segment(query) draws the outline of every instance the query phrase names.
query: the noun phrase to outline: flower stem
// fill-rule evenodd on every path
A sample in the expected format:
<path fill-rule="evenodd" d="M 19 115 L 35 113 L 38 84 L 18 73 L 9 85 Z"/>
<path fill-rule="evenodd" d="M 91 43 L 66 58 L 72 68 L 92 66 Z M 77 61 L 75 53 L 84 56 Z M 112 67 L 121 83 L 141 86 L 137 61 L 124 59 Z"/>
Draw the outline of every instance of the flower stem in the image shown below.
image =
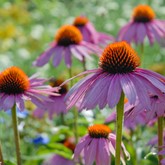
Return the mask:
<path fill-rule="evenodd" d="M 83 62 L 82 60 L 83 64 L 83 70 L 86 71 L 87 70 L 86 65 L 86 60 L 84 56 L 83 57 Z"/>
<path fill-rule="evenodd" d="M 145 67 L 143 66 L 144 64 L 144 44 L 142 42 L 140 48 L 140 53 L 141 63 L 141 67 Z"/>
<path fill-rule="evenodd" d="M 124 110 L 124 93 L 122 92 L 120 99 L 117 105 L 117 111 L 116 126 L 117 131 L 116 140 L 116 146 L 115 161 L 115 165 L 120 165 L 120 157 L 121 149 L 122 133 L 123 118 Z"/>
<path fill-rule="evenodd" d="M 78 112 L 76 108 L 73 109 L 74 119 L 73 123 L 74 131 L 75 142 L 77 145 L 78 141 Z M 69 77 L 71 78 L 72 76 L 72 71 L 70 67 L 69 72 Z M 73 85 L 73 81 L 71 80 L 70 83 L 71 88 Z"/>
<path fill-rule="evenodd" d="M 1 141 L 0 142 L 0 165 L 4 165 L 3 156 L 2 152 Z"/>
<path fill-rule="evenodd" d="M 164 140 L 163 135 L 163 117 L 158 117 L 158 147 L 159 153 L 162 149 L 163 143 L 163 138 Z M 161 160 L 163 159 L 163 155 L 160 155 L 158 156 L 159 160 L 159 165 L 161 165 Z"/>
<path fill-rule="evenodd" d="M 12 109 L 12 118 L 13 126 L 15 141 L 16 151 L 17 161 L 17 165 L 21 165 L 21 159 L 20 146 L 20 142 L 18 128 L 17 126 L 18 124 L 16 110 L 16 105 L 14 105 Z"/>
<path fill-rule="evenodd" d="M 65 122 L 64 113 L 61 113 L 61 121 L 64 126 L 65 124 Z"/>

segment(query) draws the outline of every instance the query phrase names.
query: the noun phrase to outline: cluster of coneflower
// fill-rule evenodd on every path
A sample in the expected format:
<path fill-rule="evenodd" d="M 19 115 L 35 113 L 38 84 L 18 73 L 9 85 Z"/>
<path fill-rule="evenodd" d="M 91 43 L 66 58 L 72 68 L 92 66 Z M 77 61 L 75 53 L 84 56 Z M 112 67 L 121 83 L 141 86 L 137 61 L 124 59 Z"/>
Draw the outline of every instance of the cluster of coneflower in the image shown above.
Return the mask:
<path fill-rule="evenodd" d="M 35 117 L 41 117 L 47 111 L 51 120 L 54 114 L 64 114 L 73 107 L 75 106 L 75 140 L 77 144 L 72 149 L 66 145 L 64 145 L 74 152 L 74 161 L 56 156 L 49 161 L 54 162 L 58 162 L 58 164 L 73 165 L 78 163 L 86 165 L 91 165 L 95 162 L 98 165 L 110 165 L 111 161 L 111 154 L 115 157 L 115 165 L 125 164 L 125 156 L 128 160 L 130 156 L 122 141 L 123 116 L 125 116 L 125 124 L 127 121 L 127 125 L 136 126 L 136 124 L 148 123 L 156 119 L 158 122 L 158 138 L 159 164 L 164 163 L 162 154 L 164 154 L 163 147 L 163 121 L 165 110 L 165 77 L 150 70 L 139 68 L 140 64 L 140 58 L 130 44 L 132 43 L 144 45 L 144 39 L 147 37 L 151 46 L 157 40 L 160 44 L 165 37 L 165 21 L 157 20 L 154 12 L 148 5 L 139 5 L 134 9 L 132 17 L 129 23 L 120 30 L 116 39 L 110 35 L 99 32 L 97 32 L 92 23 L 84 16 L 80 16 L 75 19 L 72 25 L 64 25 L 58 30 L 53 41 L 48 49 L 44 52 L 34 61 L 33 65 L 40 67 L 47 64 L 51 58 L 54 67 L 58 67 L 63 58 L 70 74 L 70 79 L 65 81 L 50 79 L 50 85 L 43 85 L 46 80 L 33 76 L 29 78 L 20 68 L 14 66 L 7 69 L 0 73 L 0 106 L 2 110 L 12 109 L 13 124 L 15 136 L 17 159 L 17 164 L 21 165 L 21 160 L 19 142 L 19 137 L 17 129 L 16 106 L 20 111 L 24 111 L 24 100 L 30 100 L 38 107 L 34 112 Z M 82 137 L 80 141 L 77 132 L 77 111 L 92 110 L 97 106 L 101 109 L 108 105 L 111 109 L 116 107 L 116 112 L 110 115 L 106 120 L 107 123 L 116 119 L 116 136 L 106 124 L 96 124 L 88 127 L 88 134 Z M 73 56 L 83 63 L 84 72 L 72 78 L 71 72 Z M 96 54 L 98 57 L 98 68 L 91 70 L 87 70 L 86 60 L 92 58 L 91 54 Z M 67 82 L 71 82 L 73 78 L 84 75 L 89 74 L 77 83 L 68 91 Z M 127 98 L 126 103 L 124 100 Z"/>

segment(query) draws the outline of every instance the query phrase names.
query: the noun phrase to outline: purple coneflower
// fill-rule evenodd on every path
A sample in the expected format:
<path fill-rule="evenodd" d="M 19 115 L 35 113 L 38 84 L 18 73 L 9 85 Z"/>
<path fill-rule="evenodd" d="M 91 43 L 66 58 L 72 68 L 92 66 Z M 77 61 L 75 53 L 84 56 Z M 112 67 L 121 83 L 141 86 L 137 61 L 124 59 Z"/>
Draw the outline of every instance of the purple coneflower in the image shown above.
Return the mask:
<path fill-rule="evenodd" d="M 79 29 L 74 26 L 70 25 L 64 25 L 66 26 L 62 26 L 58 31 L 55 37 L 55 41 L 50 45 L 52 46 L 45 51 L 45 52 L 40 55 L 34 63 L 36 66 L 40 67 L 48 63 L 49 59 L 52 57 L 54 67 L 57 67 L 60 63 L 63 57 L 67 67 L 70 68 L 72 64 L 72 55 L 73 55 L 78 59 L 83 62 L 83 58 L 90 58 L 89 53 L 98 53 L 101 51 L 100 48 L 93 44 L 83 41 L 83 37 Z"/>
<path fill-rule="evenodd" d="M 49 116 L 49 119 L 52 119 L 54 114 L 58 115 L 61 114 L 66 113 L 67 111 L 66 107 L 66 103 L 64 101 L 64 97 L 65 97 L 68 90 L 68 86 L 66 84 L 60 88 L 58 92 L 59 96 L 52 96 L 50 95 L 49 97 L 51 101 L 50 103 L 50 101 L 46 101 L 44 102 L 45 106 L 43 106 L 47 108 L 44 109 L 38 108 L 34 111 L 33 115 L 38 118 L 42 118 L 45 113 L 47 112 Z M 51 78 L 50 81 L 50 86 L 54 87 L 58 87 L 59 85 L 63 83 L 63 80 L 59 79 L 55 80 L 57 79 Z"/>
<path fill-rule="evenodd" d="M 165 112 L 165 94 L 161 95 L 163 96 L 159 95 L 161 96 L 155 95 L 150 95 L 151 109 L 152 110 L 148 111 L 143 107 L 142 103 L 138 100 L 137 100 L 135 105 L 133 106 L 132 104 L 132 106 L 128 103 L 126 106 L 125 113 L 124 113 L 126 120 L 132 120 L 132 121 L 136 120 L 137 117 L 143 113 L 145 115 L 145 119 L 146 123 L 147 123 L 155 119 L 156 118 L 163 116 L 164 116 Z"/>
<path fill-rule="evenodd" d="M 47 85 L 43 85 L 43 83 L 46 81 L 43 79 L 37 78 L 34 76 L 30 77 L 30 78 L 19 68 L 15 66 L 13 66 L 9 68 L 0 73 L 0 108 L 6 111 L 6 110 L 11 109 L 15 103 L 17 107 L 22 111 L 24 110 L 24 101 L 26 100 L 30 100 L 36 105 L 39 107 L 43 107 L 44 105 L 44 101 L 49 99 L 45 96 L 45 94 L 52 95 L 58 95 L 54 93 L 56 91 L 57 93 L 57 89 Z"/>
<path fill-rule="evenodd" d="M 76 17 L 73 23 L 73 25 L 77 27 L 81 32 L 83 36 L 83 40 L 84 40 L 91 43 L 104 45 L 115 40 L 113 36 L 105 34 L 106 33 L 97 32 L 95 28 L 91 22 L 89 21 L 87 17 L 83 16 L 79 16 L 77 17 Z"/>
<path fill-rule="evenodd" d="M 165 78 L 162 76 L 154 72 L 145 69 L 137 68 L 140 64 L 140 60 L 138 56 L 134 50 L 124 41 L 118 42 L 108 45 L 105 49 L 100 58 L 99 65 L 99 69 L 90 70 L 82 73 L 77 76 L 84 74 L 90 74 L 79 82 L 73 86 L 66 96 L 67 108 L 69 109 L 77 103 L 79 103 L 79 110 L 87 109 L 93 109 L 98 105 L 100 109 L 104 108 L 108 104 L 110 108 L 114 108 L 119 101 L 122 91 L 123 91 L 126 96 L 131 104 L 135 104 L 137 97 L 139 101 L 140 101 L 144 108 L 152 110 L 151 105 L 151 101 L 148 93 L 152 93 L 155 95 L 159 96 L 161 92 L 159 91 L 165 92 L 165 83 L 161 80 Z"/>
<path fill-rule="evenodd" d="M 157 135 L 155 136 L 149 140 L 148 144 L 146 144 L 152 147 L 158 147 L 158 136 Z M 163 135 L 164 143 L 165 141 L 165 131 L 164 129 Z"/>
<path fill-rule="evenodd" d="M 138 114 L 134 119 L 133 121 L 132 118 L 125 119 L 124 117 L 124 126 L 128 129 L 134 130 L 137 126 L 138 125 L 145 125 L 146 123 L 146 112 L 142 112 Z M 107 117 L 105 121 L 106 123 L 115 122 L 116 120 L 116 111 L 113 112 Z M 134 109 L 134 105 L 130 105 L 127 101 L 127 103 L 125 103 L 124 108 L 124 116 L 128 116 L 127 115 L 132 109 L 133 107 Z"/>
<path fill-rule="evenodd" d="M 136 44 L 140 44 L 143 43 L 145 37 L 147 37 L 150 43 L 151 46 L 154 42 L 156 40 L 160 43 L 165 36 L 165 20 L 161 20 L 155 19 L 155 14 L 151 7 L 150 7 L 147 5 L 137 5 L 139 6 L 135 7 L 133 12 L 131 21 L 123 27 L 121 29 L 119 32 L 118 36 L 118 40 L 125 40 L 130 43 L 130 42 L 134 41 Z"/>
<path fill-rule="evenodd" d="M 115 156 L 115 150 L 116 138 L 115 134 L 111 133 L 111 131 L 109 127 L 105 125 L 100 124 L 96 124 L 94 125 L 89 127 L 88 130 L 88 134 L 83 137 L 77 145 L 74 152 L 74 158 L 76 161 L 79 160 L 79 156 L 82 155 L 84 159 L 85 165 L 92 165 L 95 161 L 96 163 L 96 165 L 107 165 L 111 164 L 111 155 Z M 129 154 L 125 148 L 124 144 L 122 142 L 122 150 L 120 155 L 121 163 L 125 165 L 124 156 L 125 155 L 129 160 Z"/>

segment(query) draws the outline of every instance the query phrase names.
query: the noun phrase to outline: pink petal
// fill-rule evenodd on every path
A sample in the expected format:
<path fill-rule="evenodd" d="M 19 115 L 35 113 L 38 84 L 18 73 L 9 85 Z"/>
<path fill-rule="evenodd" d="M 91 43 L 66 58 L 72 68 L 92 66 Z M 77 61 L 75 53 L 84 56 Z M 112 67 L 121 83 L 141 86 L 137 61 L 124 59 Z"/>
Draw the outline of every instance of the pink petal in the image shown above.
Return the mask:
<path fill-rule="evenodd" d="M 111 108 L 115 107 L 119 100 L 121 95 L 122 89 L 120 83 L 120 79 L 119 75 L 115 75 L 113 76 L 112 74 L 112 80 L 111 78 L 110 85 L 108 91 L 107 101 L 110 108 Z"/>
<path fill-rule="evenodd" d="M 64 47 L 60 46 L 58 46 L 55 51 L 55 55 L 54 53 L 53 58 L 52 60 L 53 62 L 53 66 L 56 67 L 59 65 L 62 59 Z"/>

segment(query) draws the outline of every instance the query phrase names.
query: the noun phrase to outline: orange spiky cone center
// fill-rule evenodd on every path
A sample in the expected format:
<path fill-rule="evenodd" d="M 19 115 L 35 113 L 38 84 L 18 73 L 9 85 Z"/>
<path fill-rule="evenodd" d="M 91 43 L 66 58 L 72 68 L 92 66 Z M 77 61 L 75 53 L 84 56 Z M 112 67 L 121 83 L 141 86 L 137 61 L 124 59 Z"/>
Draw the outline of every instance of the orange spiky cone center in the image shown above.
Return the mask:
<path fill-rule="evenodd" d="M 111 131 L 109 127 L 105 125 L 101 124 L 97 124 L 93 125 L 89 127 L 88 128 L 88 132 L 90 136 L 90 137 L 95 138 L 108 138 L 108 136 Z"/>
<path fill-rule="evenodd" d="M 75 44 L 79 44 L 82 40 L 83 38 L 81 33 L 78 28 L 74 27 L 76 26 L 68 25 L 64 25 L 66 26 L 62 26 L 58 31 L 55 37 L 55 39 L 58 44 L 58 45 L 63 46 L 67 46 Z"/>
<path fill-rule="evenodd" d="M 2 72 L 0 74 L 0 92 L 7 94 L 13 94 L 13 95 L 17 94 L 21 94 L 25 92 L 29 88 L 30 84 L 28 77 L 20 68 L 14 66 L 9 68 L 8 68 Z"/>
<path fill-rule="evenodd" d="M 118 42 L 110 44 L 105 48 L 100 58 L 99 65 L 103 70 L 109 73 L 116 74 L 116 73 L 120 73 L 120 74 L 132 72 L 134 69 L 140 65 L 140 59 L 136 53 L 131 47 L 129 44 L 124 41 L 120 41 L 122 42 Z"/>
<path fill-rule="evenodd" d="M 73 25 L 78 27 L 85 26 L 89 21 L 86 17 L 82 16 L 78 16 L 80 17 L 76 17 L 73 23 Z"/>
<path fill-rule="evenodd" d="M 155 14 L 151 7 L 147 5 L 138 5 L 138 6 L 134 8 L 132 16 L 134 21 L 137 22 L 142 22 L 144 23 L 152 21 L 155 17 Z"/>

